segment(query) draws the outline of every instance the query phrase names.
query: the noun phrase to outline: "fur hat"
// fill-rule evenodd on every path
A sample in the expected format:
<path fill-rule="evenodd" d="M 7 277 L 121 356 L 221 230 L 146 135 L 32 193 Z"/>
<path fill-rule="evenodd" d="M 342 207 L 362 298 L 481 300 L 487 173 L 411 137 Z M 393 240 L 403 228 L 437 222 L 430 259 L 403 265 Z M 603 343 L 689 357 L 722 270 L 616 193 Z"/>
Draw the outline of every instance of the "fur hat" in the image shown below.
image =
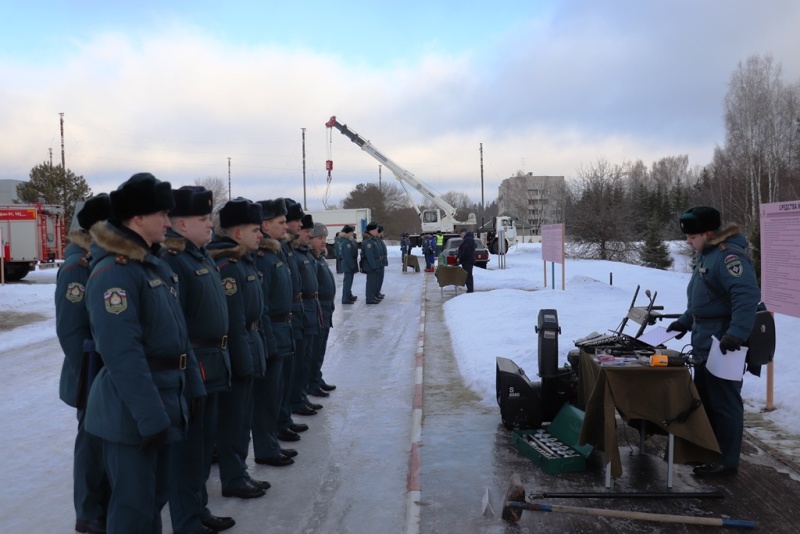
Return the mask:
<path fill-rule="evenodd" d="M 263 218 L 266 220 L 276 219 L 277 217 L 287 215 L 287 209 L 283 197 L 271 200 L 263 200 L 256 202 L 262 206 Z"/>
<path fill-rule="evenodd" d="M 348 233 L 355 232 L 355 228 L 353 226 L 349 225 L 344 225 L 344 226 L 340 232 L 341 233 Z"/>
<path fill-rule="evenodd" d="M 304 213 L 300 204 L 289 198 L 284 198 L 287 211 L 286 216 L 288 221 L 301 220 L 304 214 Z"/>
<path fill-rule="evenodd" d="M 182 186 L 181 188 L 172 190 L 172 194 L 175 202 L 175 206 L 169 213 L 170 217 L 177 216 L 200 216 L 209 215 L 213 210 L 213 192 L 201 186 Z"/>
<path fill-rule="evenodd" d="M 709 231 L 716 231 L 721 225 L 721 219 L 720 212 L 714 208 L 706 206 L 697 206 L 689 209 L 681 215 L 679 220 L 681 231 L 685 234 L 700 234 Z"/>
<path fill-rule="evenodd" d="M 252 224 L 261 225 L 263 218 L 261 205 L 244 198 L 239 197 L 226 203 L 219 211 L 221 228 L 229 228 L 241 225 Z"/>
<path fill-rule="evenodd" d="M 105 193 L 100 193 L 91 197 L 85 201 L 83 206 L 76 216 L 79 226 L 88 231 L 96 222 L 108 219 L 111 215 L 111 204 L 109 195 Z"/>
<path fill-rule="evenodd" d="M 304 214 L 301 218 L 301 229 L 313 229 L 314 225 L 314 223 L 313 218 L 311 214 Z"/>
<path fill-rule="evenodd" d="M 313 228 L 311 233 L 311 237 L 328 237 L 328 231 L 327 226 L 321 223 L 314 223 Z"/>
<path fill-rule="evenodd" d="M 149 173 L 139 173 L 134 175 L 116 189 L 110 193 L 110 198 L 112 217 L 120 221 L 124 221 L 138 215 L 144 215 L 173 209 L 174 203 L 170 182 L 162 182 Z"/>
<path fill-rule="evenodd" d="M 372 230 L 377 230 L 378 228 L 378 224 L 375 222 L 373 221 L 366 225 L 366 231 L 368 232 Z"/>

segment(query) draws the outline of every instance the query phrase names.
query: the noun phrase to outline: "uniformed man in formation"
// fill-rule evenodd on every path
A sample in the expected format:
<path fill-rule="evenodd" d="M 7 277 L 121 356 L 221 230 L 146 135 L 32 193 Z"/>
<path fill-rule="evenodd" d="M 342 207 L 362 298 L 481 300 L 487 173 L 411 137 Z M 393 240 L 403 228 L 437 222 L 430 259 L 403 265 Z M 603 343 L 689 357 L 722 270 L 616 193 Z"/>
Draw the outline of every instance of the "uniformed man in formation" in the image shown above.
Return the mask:
<path fill-rule="evenodd" d="M 200 186 L 173 187 L 146 172 L 133 175 L 109 195 L 100 194 L 86 201 L 75 217 L 81 228 L 70 233 L 71 242 L 58 275 L 55 299 L 57 333 L 65 355 L 59 393 L 65 403 L 77 408 L 78 424 L 74 459 L 76 531 L 94 533 L 161 533 L 161 508 L 169 501 L 174 533 L 208 534 L 234 527 L 234 518 L 213 515 L 208 508 L 207 483 L 214 453 L 218 459 L 222 496 L 249 499 L 264 496 L 271 483 L 252 478 L 246 464 L 251 436 L 256 464 L 274 467 L 294 465 L 297 450 L 280 447 L 280 441 L 297 441 L 309 425 L 294 422 L 292 415 L 315 415 L 323 406 L 309 401 L 308 396 L 327 397 L 337 387 L 324 381 L 322 373 L 336 295 L 335 278 L 325 259 L 327 226 L 313 221 L 294 200 L 279 198 L 255 203 L 242 197 L 227 202 L 214 217 L 212 192 Z M 355 300 L 350 287 L 359 262 L 353 227 L 344 227 L 339 247 L 345 283 L 342 300 L 351 305 Z M 385 248 L 378 240 L 378 224 L 369 225 L 368 303 L 380 302 L 378 278 L 384 266 Z"/>
<path fill-rule="evenodd" d="M 361 271 L 366 274 L 365 300 L 367 304 L 378 304 L 381 300 L 379 293 L 379 288 L 380 274 L 383 268 L 382 246 L 378 241 L 378 224 L 374 222 L 370 222 L 366 227 L 366 231 L 363 236 L 361 252 Z"/>
<path fill-rule="evenodd" d="M 358 264 L 358 245 L 355 239 L 355 228 L 349 225 L 345 225 L 341 231 L 337 239 L 339 258 L 342 268 L 343 273 L 342 292 L 342 304 L 353 304 L 358 298 L 352 294 L 352 286 L 355 273 L 359 271 Z"/>
<path fill-rule="evenodd" d="M 58 271 L 55 295 L 57 335 L 65 356 L 62 368 L 59 388 L 60 398 L 68 405 L 77 409 L 78 426 L 74 449 L 73 482 L 73 497 L 76 514 L 76 531 L 81 532 L 106 532 L 106 512 L 110 491 L 102 460 L 102 440 L 86 431 L 84 423 L 87 397 L 91 384 L 99 368 L 99 359 L 94 349 L 85 297 L 86 286 L 89 276 L 89 264 L 93 258 L 89 250 L 92 239 L 89 231 L 93 225 L 108 218 L 111 210 L 110 198 L 107 194 L 102 193 L 87 200 L 75 217 L 79 226 L 69 233 L 70 242 L 64 254 L 65 260 Z"/>

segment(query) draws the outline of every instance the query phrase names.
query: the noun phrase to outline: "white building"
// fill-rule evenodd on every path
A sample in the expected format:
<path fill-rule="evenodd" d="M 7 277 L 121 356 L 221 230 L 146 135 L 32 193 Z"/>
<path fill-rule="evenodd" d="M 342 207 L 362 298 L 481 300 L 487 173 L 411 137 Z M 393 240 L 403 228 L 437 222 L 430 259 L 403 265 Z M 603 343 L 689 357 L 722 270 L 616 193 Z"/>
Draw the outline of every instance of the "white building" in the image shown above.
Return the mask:
<path fill-rule="evenodd" d="M 498 209 L 500 214 L 509 213 L 517 219 L 518 225 L 528 229 L 522 233 L 530 235 L 539 235 L 541 226 L 549 224 L 557 224 L 563 222 L 563 218 L 565 198 L 565 176 L 535 176 L 531 173 L 521 174 L 502 180 L 498 192 Z"/>

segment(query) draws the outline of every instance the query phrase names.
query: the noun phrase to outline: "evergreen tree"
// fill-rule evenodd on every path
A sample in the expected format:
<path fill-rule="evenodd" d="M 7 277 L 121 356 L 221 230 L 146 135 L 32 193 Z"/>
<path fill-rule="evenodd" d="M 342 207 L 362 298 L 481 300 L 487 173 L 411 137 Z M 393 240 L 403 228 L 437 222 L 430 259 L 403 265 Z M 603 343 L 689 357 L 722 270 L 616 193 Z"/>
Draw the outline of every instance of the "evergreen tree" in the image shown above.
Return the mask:
<path fill-rule="evenodd" d="M 65 174 L 61 165 L 53 166 L 47 162 L 35 166 L 31 169 L 29 181 L 17 185 L 17 191 L 18 203 L 38 203 L 63 205 L 65 214 L 64 221 L 67 228 L 71 223 L 76 202 L 87 198 L 91 195 L 91 191 L 83 176 L 77 176 L 68 168 Z"/>
<path fill-rule="evenodd" d="M 648 221 L 646 236 L 644 244 L 640 252 L 640 259 L 643 266 L 665 270 L 669 268 L 673 265 L 673 260 L 669 252 L 667 244 L 663 241 L 661 233 L 661 224 L 658 217 L 654 216 Z"/>

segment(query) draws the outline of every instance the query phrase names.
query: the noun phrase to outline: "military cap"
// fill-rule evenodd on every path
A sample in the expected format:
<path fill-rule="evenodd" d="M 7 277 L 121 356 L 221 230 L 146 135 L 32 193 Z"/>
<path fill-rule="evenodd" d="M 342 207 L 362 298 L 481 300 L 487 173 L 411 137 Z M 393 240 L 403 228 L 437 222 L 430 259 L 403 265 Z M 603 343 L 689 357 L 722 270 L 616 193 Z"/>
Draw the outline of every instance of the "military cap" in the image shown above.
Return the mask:
<path fill-rule="evenodd" d="M 110 198 L 112 217 L 122 222 L 138 215 L 145 215 L 162 211 L 170 211 L 174 206 L 174 200 L 172 194 L 170 182 L 162 182 L 149 173 L 137 173 L 110 193 Z"/>
<path fill-rule="evenodd" d="M 100 193 L 91 197 L 85 201 L 83 206 L 77 214 L 78 225 L 85 230 L 89 230 L 96 222 L 108 219 L 111 215 L 111 204 L 109 195 L 105 193 Z"/>
<path fill-rule="evenodd" d="M 287 215 L 287 208 L 283 198 L 277 198 L 277 199 L 257 201 L 262 206 L 263 218 L 266 220 L 274 219 L 280 216 Z"/>
<path fill-rule="evenodd" d="M 316 222 L 318 223 L 314 223 L 313 228 L 311 233 L 311 237 L 328 237 L 328 231 L 327 226 L 322 223 Z"/>
<path fill-rule="evenodd" d="M 366 231 L 368 232 L 372 230 L 377 230 L 378 228 L 378 224 L 375 222 L 373 221 L 366 225 Z"/>
<path fill-rule="evenodd" d="M 301 218 L 301 229 L 311 229 L 314 227 L 314 223 L 313 218 L 310 214 L 304 214 Z"/>
<path fill-rule="evenodd" d="M 355 231 L 355 229 L 353 226 L 349 225 L 344 225 L 343 229 L 342 227 L 341 233 L 350 233 Z"/>
<path fill-rule="evenodd" d="M 716 231 L 721 225 L 721 219 L 720 212 L 714 208 L 706 206 L 697 206 L 689 209 L 681 215 L 679 220 L 681 231 L 685 234 L 699 234 L 708 231 Z"/>
<path fill-rule="evenodd" d="M 172 190 L 173 198 L 175 202 L 175 206 L 169 213 L 170 217 L 177 216 L 200 216 L 212 214 L 213 206 L 213 192 L 202 186 L 182 186 L 181 188 Z"/>
<path fill-rule="evenodd" d="M 220 226 L 223 228 L 230 228 L 235 226 L 251 224 L 261 225 L 263 218 L 261 205 L 244 198 L 239 197 L 226 203 L 219 212 L 220 218 Z"/>
<path fill-rule="evenodd" d="M 285 198 L 285 203 L 287 211 L 286 216 L 288 221 L 300 220 L 303 217 L 304 213 L 300 204 L 289 198 Z"/>

